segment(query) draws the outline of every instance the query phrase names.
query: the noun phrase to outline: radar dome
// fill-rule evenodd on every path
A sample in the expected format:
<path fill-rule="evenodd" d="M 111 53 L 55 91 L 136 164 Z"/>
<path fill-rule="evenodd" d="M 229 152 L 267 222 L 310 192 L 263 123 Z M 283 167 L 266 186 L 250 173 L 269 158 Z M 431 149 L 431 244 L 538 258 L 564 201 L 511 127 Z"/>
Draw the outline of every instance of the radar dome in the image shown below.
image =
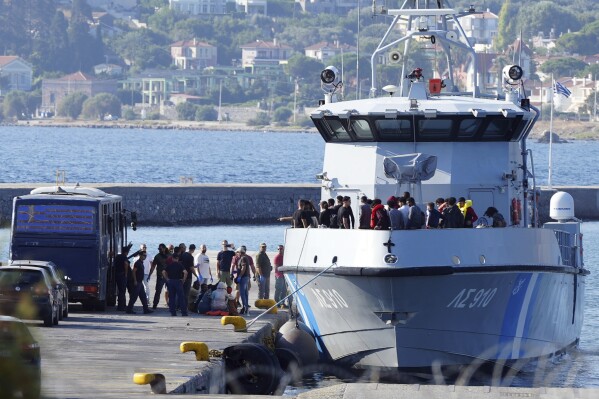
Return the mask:
<path fill-rule="evenodd" d="M 554 219 L 560 222 L 564 222 L 570 220 L 574 218 L 574 202 L 573 198 L 569 193 L 563 192 L 557 192 L 551 197 L 550 204 L 550 218 Z"/>

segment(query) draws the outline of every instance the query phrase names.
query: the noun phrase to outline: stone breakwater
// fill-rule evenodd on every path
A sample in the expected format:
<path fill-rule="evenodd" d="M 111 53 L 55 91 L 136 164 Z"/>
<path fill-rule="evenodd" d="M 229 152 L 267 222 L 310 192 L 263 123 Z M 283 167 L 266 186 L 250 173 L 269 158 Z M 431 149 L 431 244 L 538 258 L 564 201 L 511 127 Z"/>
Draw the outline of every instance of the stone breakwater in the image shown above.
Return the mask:
<path fill-rule="evenodd" d="M 297 202 L 301 197 L 316 201 L 320 198 L 320 186 L 311 184 L 299 185 L 225 184 L 83 184 L 83 186 L 96 187 L 108 193 L 123 196 L 123 208 L 137 212 L 139 224 L 160 226 L 179 225 L 251 224 L 266 224 L 275 223 L 278 217 L 291 215 L 297 207 Z M 0 225 L 6 226 L 10 225 L 12 210 L 12 201 L 15 196 L 28 194 L 33 188 L 52 185 L 50 184 L 0 184 Z"/>
<path fill-rule="evenodd" d="M 310 199 L 316 204 L 320 198 L 320 186 L 315 184 L 89 184 L 82 185 L 101 189 L 108 193 L 122 196 L 124 209 L 137 212 L 139 223 L 145 225 L 167 226 L 174 225 L 259 224 L 275 223 L 278 217 L 291 215 L 296 208 L 298 199 L 303 198 Z M 550 197 L 556 191 L 566 191 L 574 197 L 576 217 L 585 220 L 599 220 L 599 187 L 555 187 L 551 190 L 545 187 L 542 191 L 539 206 L 541 222 L 549 221 L 548 212 Z M 6 184 L 0 184 L 0 225 L 5 227 L 10 225 L 12 210 L 12 201 L 15 196 L 28 194 L 32 189 L 50 184 Z M 481 216 L 483 209 L 476 209 Z"/>

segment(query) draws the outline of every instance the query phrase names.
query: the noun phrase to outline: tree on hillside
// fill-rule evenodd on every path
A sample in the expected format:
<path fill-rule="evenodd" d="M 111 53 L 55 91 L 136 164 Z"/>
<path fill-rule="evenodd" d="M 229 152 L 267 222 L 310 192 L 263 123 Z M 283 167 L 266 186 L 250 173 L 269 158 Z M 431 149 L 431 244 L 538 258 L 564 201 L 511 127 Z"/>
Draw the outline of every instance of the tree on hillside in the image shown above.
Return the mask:
<path fill-rule="evenodd" d="M 501 8 L 499 15 L 498 28 L 498 33 L 495 42 L 495 48 L 499 50 L 504 50 L 508 45 L 514 41 L 518 34 L 517 29 L 517 18 L 519 11 L 520 5 L 510 0 L 506 0 Z"/>
<path fill-rule="evenodd" d="M 599 53 L 599 42 L 597 39 L 599 36 L 599 20 L 583 27 L 580 32 L 565 34 L 558 39 L 556 43 L 559 49 L 566 52 L 587 55 L 591 55 Z"/>
<path fill-rule="evenodd" d="M 70 55 L 69 59 L 71 60 L 70 71 L 80 71 L 89 72 L 95 64 L 102 62 L 104 59 L 104 50 L 102 45 L 89 34 L 89 29 L 88 20 L 91 20 L 91 9 L 84 0 L 73 0 L 73 2 L 69 24 L 68 35 L 70 47 Z"/>
<path fill-rule="evenodd" d="M 113 41 L 114 50 L 124 59 L 128 61 L 139 70 L 160 67 L 168 67 L 172 61 L 170 54 L 163 46 L 170 44 L 171 40 L 163 34 L 147 29 L 141 29 L 129 32 Z"/>
<path fill-rule="evenodd" d="M 291 77 L 298 78 L 306 80 L 312 80 L 317 79 L 321 72 L 325 67 L 323 63 L 318 60 L 313 58 L 307 57 L 301 54 L 296 54 L 289 59 L 286 67 L 286 71 Z"/>
<path fill-rule="evenodd" d="M 105 116 L 109 115 L 120 117 L 121 115 L 121 103 L 116 96 L 108 93 L 100 93 L 86 100 L 83 104 L 83 108 L 82 112 L 84 117 L 88 119 L 95 119 L 97 118 L 103 120 Z"/>
<path fill-rule="evenodd" d="M 569 31 L 577 31 L 581 28 L 581 24 L 576 14 L 572 11 L 570 7 L 562 7 L 550 1 L 542 1 L 534 3 L 524 2 L 521 6 L 518 17 L 518 30 L 517 35 L 522 28 L 524 37 L 531 37 L 539 32 L 549 33 L 553 29 L 557 37 Z"/>
<path fill-rule="evenodd" d="M 173 30 L 178 18 L 174 10 L 167 7 L 163 7 L 156 12 L 152 15 L 148 17 L 148 26 L 152 29 L 167 33 L 171 32 Z"/>
<path fill-rule="evenodd" d="M 67 116 L 73 119 L 77 119 L 81 113 L 83 108 L 83 103 L 87 100 L 88 96 L 81 92 L 75 92 L 65 97 L 60 103 L 57 110 L 58 115 L 63 116 Z"/>
<path fill-rule="evenodd" d="M 552 73 L 555 78 L 567 76 L 571 77 L 576 76 L 588 66 L 585 62 L 573 58 L 567 57 L 569 58 L 561 58 L 549 60 L 542 64 L 540 68 L 541 71 L 547 74 Z"/>

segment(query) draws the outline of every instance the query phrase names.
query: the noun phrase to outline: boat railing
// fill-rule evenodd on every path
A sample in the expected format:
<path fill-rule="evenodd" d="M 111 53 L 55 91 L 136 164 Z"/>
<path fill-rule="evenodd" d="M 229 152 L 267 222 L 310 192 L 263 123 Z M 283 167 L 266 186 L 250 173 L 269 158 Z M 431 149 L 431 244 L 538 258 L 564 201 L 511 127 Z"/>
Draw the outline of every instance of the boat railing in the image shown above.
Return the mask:
<path fill-rule="evenodd" d="M 578 248 L 577 243 L 578 239 L 576 234 L 572 234 L 568 232 L 559 230 L 554 230 L 557 240 L 560 251 L 561 258 L 564 265 L 568 266 L 577 267 L 576 255 Z"/>

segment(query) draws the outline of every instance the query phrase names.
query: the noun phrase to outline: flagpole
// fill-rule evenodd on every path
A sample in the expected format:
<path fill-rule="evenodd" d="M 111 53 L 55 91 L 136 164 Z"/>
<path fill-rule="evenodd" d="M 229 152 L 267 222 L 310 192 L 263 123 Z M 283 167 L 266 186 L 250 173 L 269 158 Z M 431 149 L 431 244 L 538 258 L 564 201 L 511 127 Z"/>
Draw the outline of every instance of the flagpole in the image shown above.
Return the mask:
<path fill-rule="evenodd" d="M 551 87 L 550 91 L 551 99 L 550 115 L 549 134 L 549 143 L 548 166 L 548 186 L 550 190 L 552 187 L 552 159 L 553 125 L 553 120 L 554 98 L 554 92 L 555 84 L 553 74 L 551 74 Z"/>

